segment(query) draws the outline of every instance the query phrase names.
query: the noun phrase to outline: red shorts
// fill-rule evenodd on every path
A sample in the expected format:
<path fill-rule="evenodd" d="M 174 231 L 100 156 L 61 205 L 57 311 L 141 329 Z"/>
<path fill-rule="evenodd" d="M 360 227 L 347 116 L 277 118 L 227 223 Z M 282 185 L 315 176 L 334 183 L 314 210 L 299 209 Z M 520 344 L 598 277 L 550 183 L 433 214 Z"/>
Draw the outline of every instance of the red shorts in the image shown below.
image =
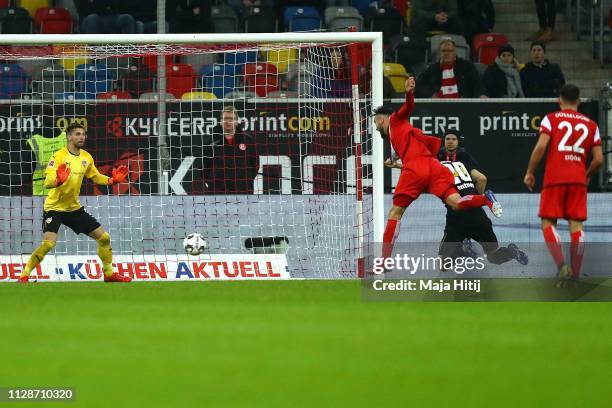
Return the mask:
<path fill-rule="evenodd" d="M 418 198 L 421 193 L 428 192 L 444 200 L 450 195 L 457 192 L 454 182 L 454 177 L 448 168 L 440 163 L 437 159 L 428 157 L 416 158 L 406 167 L 402 169 L 402 172 L 395 189 L 393 199 L 393 204 L 402 207 L 407 207 L 413 201 Z"/>
<path fill-rule="evenodd" d="M 543 218 L 559 219 L 559 218 L 579 221 L 583 221 L 587 219 L 587 189 L 586 185 L 576 184 L 568 184 L 564 185 L 555 185 L 543 188 L 541 194 L 539 216 Z"/>

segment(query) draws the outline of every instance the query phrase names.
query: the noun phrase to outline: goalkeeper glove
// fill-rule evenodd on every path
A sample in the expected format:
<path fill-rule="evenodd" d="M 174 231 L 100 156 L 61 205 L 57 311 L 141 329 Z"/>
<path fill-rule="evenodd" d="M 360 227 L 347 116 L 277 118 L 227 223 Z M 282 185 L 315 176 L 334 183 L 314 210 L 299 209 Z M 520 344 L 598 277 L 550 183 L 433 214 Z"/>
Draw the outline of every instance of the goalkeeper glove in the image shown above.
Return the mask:
<path fill-rule="evenodd" d="M 55 187 L 57 187 L 61 185 L 68 179 L 71 172 L 71 169 L 64 163 L 63 163 L 59 165 L 57 170 L 55 183 Z"/>
<path fill-rule="evenodd" d="M 112 170 L 112 176 L 109 180 L 109 185 L 113 185 L 113 184 L 125 182 L 127 178 L 128 173 L 128 169 L 126 166 L 122 165 Z"/>

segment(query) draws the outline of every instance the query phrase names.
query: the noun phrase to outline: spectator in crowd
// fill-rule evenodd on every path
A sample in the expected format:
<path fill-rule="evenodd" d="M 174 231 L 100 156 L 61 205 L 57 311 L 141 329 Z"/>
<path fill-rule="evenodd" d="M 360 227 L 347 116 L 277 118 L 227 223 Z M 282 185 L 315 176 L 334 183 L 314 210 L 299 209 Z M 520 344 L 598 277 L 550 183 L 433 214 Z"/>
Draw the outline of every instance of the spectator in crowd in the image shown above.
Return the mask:
<path fill-rule="evenodd" d="M 474 65 L 470 62 L 457 57 L 456 52 L 456 44 L 452 39 L 448 38 L 441 41 L 439 48 L 440 56 L 440 61 L 429 65 L 425 71 L 420 75 L 417 82 L 420 85 L 415 88 L 417 97 L 428 98 L 486 98 L 486 92 L 483 86 L 479 75 Z"/>
<path fill-rule="evenodd" d="M 556 0 L 535 0 L 536 10 L 537 12 L 540 29 L 526 38 L 527 41 L 535 41 L 548 42 L 553 40 L 553 34 L 555 26 L 557 9 L 556 11 Z"/>
<path fill-rule="evenodd" d="M 546 45 L 540 41 L 534 41 L 530 47 L 530 54 L 531 62 L 527 63 L 520 73 L 523 90 L 526 97 L 557 97 L 559 89 L 565 84 L 565 79 L 563 74 L 559 65 L 551 63 L 545 58 Z"/>
<path fill-rule="evenodd" d="M 223 108 L 221 115 L 221 132 L 223 136 L 221 143 L 213 146 L 211 156 L 204 158 L 203 175 L 205 183 L 205 192 L 212 194 L 254 194 L 254 180 L 259 170 L 259 157 L 254 139 L 249 135 L 242 131 L 239 122 L 239 118 L 236 110 L 232 106 Z"/>
<path fill-rule="evenodd" d="M 462 22 L 459 17 L 459 10 L 457 0 L 413 0 L 411 3 L 411 11 L 412 17 L 411 28 L 414 33 L 421 38 L 425 38 L 427 31 L 442 31 L 460 35 L 464 35 L 464 27 Z"/>
<path fill-rule="evenodd" d="M 468 44 L 472 44 L 473 37 L 477 34 L 484 33 L 488 33 L 492 31 L 495 24 L 495 9 L 491 0 L 461 0 L 460 5 L 459 14 L 464 22 L 465 26 L 465 36 Z"/>
<path fill-rule="evenodd" d="M 509 43 L 499 48 L 497 57 L 494 63 L 488 66 L 483 77 L 483 81 L 489 97 L 502 98 L 524 98 L 525 96 L 522 89 L 520 73 L 520 67 L 518 61 L 514 58 L 515 50 Z"/>
<path fill-rule="evenodd" d="M 136 33 L 136 28 L 135 21 L 132 15 L 126 14 L 123 8 L 126 3 L 119 0 L 75 0 L 75 5 L 81 17 L 83 17 L 81 25 L 81 32 L 85 34 L 119 33 L 124 34 Z"/>
<path fill-rule="evenodd" d="M 349 65 L 341 50 L 337 48 L 325 48 L 322 50 L 328 50 L 329 54 L 328 58 L 324 59 L 324 65 L 319 66 L 311 79 L 311 96 L 318 98 L 342 98 L 351 96 L 351 79 L 349 69 Z"/>
<path fill-rule="evenodd" d="M 157 33 L 157 8 L 154 2 L 152 5 L 151 2 L 143 1 L 130 3 L 130 13 L 136 21 L 136 33 Z M 172 13 L 171 7 L 173 3 L 172 1 L 166 1 L 166 21 L 168 21 L 169 17 Z M 166 32 L 168 32 L 169 28 L 168 24 L 166 22 Z"/>
<path fill-rule="evenodd" d="M 213 25 L 211 17 L 211 9 L 213 0 L 167 0 L 169 5 L 168 19 L 171 33 L 206 33 L 213 32 Z"/>

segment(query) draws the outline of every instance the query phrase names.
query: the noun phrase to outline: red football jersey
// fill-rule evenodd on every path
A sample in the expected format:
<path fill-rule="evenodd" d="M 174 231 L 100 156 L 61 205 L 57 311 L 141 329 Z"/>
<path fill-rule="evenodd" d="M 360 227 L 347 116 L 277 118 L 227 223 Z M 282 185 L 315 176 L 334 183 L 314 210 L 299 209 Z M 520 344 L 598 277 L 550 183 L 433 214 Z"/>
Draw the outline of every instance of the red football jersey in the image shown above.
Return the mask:
<path fill-rule="evenodd" d="M 406 99 L 401 108 L 390 116 L 389 135 L 390 141 L 393 148 L 400 158 L 404 167 L 408 165 L 412 159 L 419 157 L 436 157 L 441 144 L 440 138 L 424 135 L 421 130 L 412 126 L 407 119 L 413 110 L 414 106 L 414 95 L 411 93 L 406 95 Z"/>
<path fill-rule="evenodd" d="M 588 156 L 593 146 L 601 145 L 600 133 L 596 123 L 581 113 L 571 110 L 563 110 L 546 115 L 541 123 L 539 132 L 548 134 L 551 138 L 548 149 L 543 187 L 562 184 L 586 184 L 586 164 Z"/>

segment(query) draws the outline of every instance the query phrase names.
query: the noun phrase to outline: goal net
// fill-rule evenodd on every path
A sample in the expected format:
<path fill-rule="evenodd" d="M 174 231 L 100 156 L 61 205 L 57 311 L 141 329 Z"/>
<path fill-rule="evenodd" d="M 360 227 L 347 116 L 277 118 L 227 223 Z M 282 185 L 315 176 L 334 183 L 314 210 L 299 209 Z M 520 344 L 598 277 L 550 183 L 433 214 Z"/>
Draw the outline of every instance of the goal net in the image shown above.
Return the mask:
<path fill-rule="evenodd" d="M 351 278 L 359 275 L 359 259 L 382 231 L 381 225 L 382 185 L 374 182 L 378 170 L 371 165 L 379 141 L 374 141 L 370 116 L 380 81 L 373 80 L 373 71 L 382 78 L 380 51 L 372 52 L 374 36 L 365 39 L 367 33 L 293 34 L 292 42 L 262 35 L 260 41 L 233 36 L 200 36 L 160 35 L 146 44 L 137 36 L 65 36 L 61 45 L 39 35 L 29 37 L 41 45 L 4 45 L 0 49 L 0 255 L 9 256 L 13 265 L 23 263 L 42 238 L 42 207 L 47 192 L 41 184 L 51 153 L 65 146 L 65 128 L 76 121 L 87 128 L 86 150 L 91 153 L 100 172 L 109 176 L 113 168 L 123 164 L 129 168 L 129 182 L 111 187 L 95 185 L 84 180 L 80 201 L 111 235 L 117 271 L 134 276 L 139 271 L 136 264 L 184 258 L 183 237 L 194 232 L 201 234 L 210 246 L 200 258 L 235 255 L 238 261 L 260 253 L 286 253 L 287 278 Z M 61 256 L 77 257 L 72 260 L 92 268 L 96 261 L 96 242 L 63 226 L 46 268 Z M 61 275 L 73 271 L 53 270 Z"/>

